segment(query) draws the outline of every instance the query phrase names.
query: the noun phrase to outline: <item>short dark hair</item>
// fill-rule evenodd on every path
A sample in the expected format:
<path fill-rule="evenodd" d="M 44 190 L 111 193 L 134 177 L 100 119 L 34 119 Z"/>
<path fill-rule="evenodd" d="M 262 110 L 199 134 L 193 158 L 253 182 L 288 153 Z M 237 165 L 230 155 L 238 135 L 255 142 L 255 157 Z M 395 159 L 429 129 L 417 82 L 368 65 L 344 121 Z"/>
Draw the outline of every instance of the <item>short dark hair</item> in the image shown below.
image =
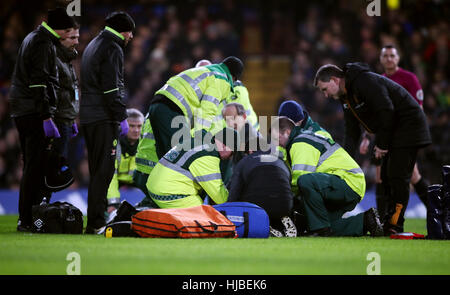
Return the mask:
<path fill-rule="evenodd" d="M 332 64 L 327 64 L 320 67 L 317 72 L 314 79 L 314 85 L 316 88 L 319 81 L 325 82 L 329 82 L 331 77 L 336 77 L 343 78 L 344 76 L 344 71 L 337 66 Z"/>
<path fill-rule="evenodd" d="M 397 53 L 397 55 L 400 55 L 399 49 L 395 46 L 392 44 L 389 44 L 385 45 L 382 47 L 380 52 L 384 51 L 382 50 L 391 49 L 395 49 Z"/>
<path fill-rule="evenodd" d="M 386 44 L 388 45 L 385 45 L 381 48 L 384 49 L 396 49 L 396 47 L 395 46 L 391 44 Z"/>
<path fill-rule="evenodd" d="M 229 56 L 222 61 L 223 64 L 225 64 L 230 72 L 230 73 L 236 80 L 240 79 L 241 76 L 244 69 L 244 65 L 242 61 L 238 58 L 234 56 Z"/>

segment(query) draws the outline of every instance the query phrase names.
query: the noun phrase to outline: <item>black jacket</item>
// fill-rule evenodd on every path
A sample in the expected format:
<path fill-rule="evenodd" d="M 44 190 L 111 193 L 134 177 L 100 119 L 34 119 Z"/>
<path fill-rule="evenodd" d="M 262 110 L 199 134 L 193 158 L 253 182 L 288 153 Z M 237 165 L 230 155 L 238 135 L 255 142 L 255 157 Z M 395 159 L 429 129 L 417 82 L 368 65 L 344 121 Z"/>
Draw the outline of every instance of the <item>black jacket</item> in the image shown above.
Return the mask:
<path fill-rule="evenodd" d="M 376 134 L 375 145 L 382 149 L 388 149 L 406 147 L 421 147 L 431 143 L 431 138 L 425 114 L 411 95 L 403 87 L 391 80 L 378 74 L 371 72 L 369 68 L 366 64 L 358 63 L 349 63 L 344 67 L 345 77 L 345 87 L 348 94 L 340 98 L 343 107 L 346 126 L 345 143 L 345 148 L 350 155 L 354 155 L 361 135 L 361 130 L 360 125 L 370 133 Z"/>
<path fill-rule="evenodd" d="M 58 86 L 58 74 L 56 64 L 56 50 L 55 46 L 59 43 L 58 37 L 54 35 L 41 24 L 37 29 L 27 35 L 20 46 L 14 71 L 12 77 L 12 83 L 10 93 L 10 108 L 12 117 L 19 117 L 27 115 L 36 115 L 44 119 L 50 118 L 56 110 L 56 93 Z"/>
<path fill-rule="evenodd" d="M 104 30 L 87 45 L 82 56 L 81 73 L 81 88 L 82 92 L 80 106 L 80 124 L 89 124 L 101 122 L 121 122 L 127 118 L 126 110 L 126 106 L 124 102 L 124 85 L 123 72 L 124 56 L 123 51 L 124 41 L 110 31 Z"/>
<path fill-rule="evenodd" d="M 78 80 L 71 61 L 77 57 L 77 52 L 78 51 L 66 48 L 61 45 L 56 46 L 57 54 L 57 65 L 59 77 L 59 83 L 60 87 L 57 93 L 58 100 L 57 101 L 57 109 L 55 115 L 55 121 L 68 124 L 72 124 L 79 112 L 79 103 Z"/>
<path fill-rule="evenodd" d="M 283 156 L 280 152 L 279 158 L 275 157 L 268 152 L 257 151 L 241 159 L 234 168 L 230 184 L 228 201 L 244 201 L 254 203 L 264 208 L 266 204 L 281 204 L 282 201 L 287 201 L 291 207 L 293 198 L 290 184 L 291 176 L 290 170 L 283 161 Z"/>

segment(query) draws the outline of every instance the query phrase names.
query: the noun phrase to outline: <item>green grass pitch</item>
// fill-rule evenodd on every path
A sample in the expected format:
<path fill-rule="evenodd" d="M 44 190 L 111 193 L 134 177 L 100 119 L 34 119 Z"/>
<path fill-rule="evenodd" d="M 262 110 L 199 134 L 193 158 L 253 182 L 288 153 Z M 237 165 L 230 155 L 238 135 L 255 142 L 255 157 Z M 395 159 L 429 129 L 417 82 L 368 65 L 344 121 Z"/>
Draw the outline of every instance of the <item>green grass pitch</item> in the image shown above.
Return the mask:
<path fill-rule="evenodd" d="M 308 275 L 324 274 L 365 275 L 374 259 L 367 255 L 372 252 L 379 253 L 379 270 L 382 275 L 407 275 L 450 274 L 450 241 L 420 240 L 392 240 L 386 237 L 380 238 L 302 238 L 236 239 L 176 239 L 106 238 L 102 236 L 82 235 L 60 235 L 21 233 L 16 232 L 17 215 L 0 216 L 0 274 L 22 274 L 65 275 L 72 259 L 68 253 L 75 252 L 79 255 L 80 274 L 85 275 L 99 274 L 104 275 L 120 274 L 179 275 Z M 425 219 L 407 219 L 404 230 L 426 234 Z"/>

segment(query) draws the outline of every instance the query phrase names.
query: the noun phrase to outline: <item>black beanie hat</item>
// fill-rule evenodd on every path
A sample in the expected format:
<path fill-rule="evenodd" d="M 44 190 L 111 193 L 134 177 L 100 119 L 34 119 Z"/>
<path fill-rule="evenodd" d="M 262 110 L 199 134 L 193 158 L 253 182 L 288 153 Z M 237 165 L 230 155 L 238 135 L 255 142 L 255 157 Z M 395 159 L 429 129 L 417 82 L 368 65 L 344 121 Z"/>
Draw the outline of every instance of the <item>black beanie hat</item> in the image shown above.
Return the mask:
<path fill-rule="evenodd" d="M 241 77 L 243 70 L 244 66 L 242 61 L 238 58 L 234 56 L 230 56 L 226 58 L 225 58 L 222 63 L 226 65 L 228 68 L 232 76 L 233 76 L 237 79 L 239 79 Z"/>
<path fill-rule="evenodd" d="M 133 31 L 135 28 L 135 23 L 131 16 L 127 13 L 122 11 L 117 11 L 119 12 L 114 12 L 107 16 L 106 20 L 105 21 L 107 26 L 108 26 L 120 33 L 122 32 L 126 32 Z"/>
<path fill-rule="evenodd" d="M 53 29 L 54 30 L 60 30 L 72 28 L 76 27 L 76 23 L 74 19 L 71 17 L 67 15 L 66 9 L 62 8 L 63 7 L 58 7 L 58 8 L 51 10 L 48 11 L 47 23 L 49 27 Z"/>

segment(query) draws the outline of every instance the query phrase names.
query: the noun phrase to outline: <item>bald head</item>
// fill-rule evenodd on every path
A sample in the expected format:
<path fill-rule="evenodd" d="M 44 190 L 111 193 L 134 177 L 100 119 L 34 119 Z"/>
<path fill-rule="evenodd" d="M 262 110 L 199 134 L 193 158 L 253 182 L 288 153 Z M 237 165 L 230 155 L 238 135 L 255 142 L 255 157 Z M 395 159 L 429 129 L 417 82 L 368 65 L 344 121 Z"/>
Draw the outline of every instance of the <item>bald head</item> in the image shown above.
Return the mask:
<path fill-rule="evenodd" d="M 196 68 L 209 65 L 213 64 L 208 60 L 204 59 L 199 61 L 198 61 L 195 66 Z"/>

